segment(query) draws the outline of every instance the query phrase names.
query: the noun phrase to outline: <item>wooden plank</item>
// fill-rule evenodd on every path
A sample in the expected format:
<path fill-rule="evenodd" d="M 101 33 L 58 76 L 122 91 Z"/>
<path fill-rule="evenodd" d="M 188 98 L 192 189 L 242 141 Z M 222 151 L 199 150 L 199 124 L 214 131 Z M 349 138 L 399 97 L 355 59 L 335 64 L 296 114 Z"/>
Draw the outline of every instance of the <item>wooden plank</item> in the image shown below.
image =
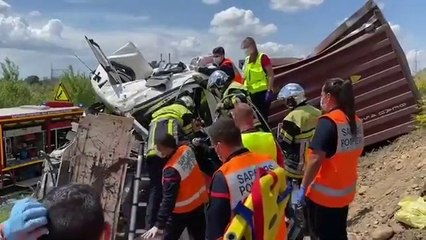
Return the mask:
<path fill-rule="evenodd" d="M 76 183 L 90 184 L 101 194 L 102 202 L 106 221 L 111 224 L 113 232 L 112 240 L 115 236 L 119 214 L 121 201 L 121 196 L 123 189 L 127 166 L 125 159 L 130 153 L 132 139 L 131 130 L 133 126 L 133 119 L 129 118 L 104 114 L 97 115 L 88 115 L 81 119 L 77 132 L 75 148 L 74 154 L 71 158 L 72 165 L 71 182 Z"/>

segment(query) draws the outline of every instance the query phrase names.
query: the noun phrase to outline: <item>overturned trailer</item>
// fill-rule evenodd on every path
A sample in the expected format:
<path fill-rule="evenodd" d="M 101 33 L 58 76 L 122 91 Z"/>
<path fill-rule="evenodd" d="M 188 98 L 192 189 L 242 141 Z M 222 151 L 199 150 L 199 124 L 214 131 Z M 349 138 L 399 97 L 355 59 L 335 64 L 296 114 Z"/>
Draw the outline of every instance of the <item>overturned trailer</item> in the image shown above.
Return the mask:
<path fill-rule="evenodd" d="M 366 145 L 372 145 L 408 132 L 412 129 L 414 122 L 413 114 L 419 111 L 418 106 L 419 94 L 410 72 L 406 57 L 394 33 L 377 5 L 370 0 L 343 23 L 322 42 L 318 45 L 310 56 L 303 60 L 291 59 L 277 59 L 273 60 L 276 87 L 281 87 L 290 82 L 298 82 L 304 87 L 310 103 L 319 106 L 321 88 L 326 79 L 333 77 L 341 77 L 347 79 L 353 77 L 357 114 L 364 120 L 365 140 Z M 270 126 L 275 128 L 288 111 L 281 102 L 277 101 L 272 104 L 269 119 Z"/>

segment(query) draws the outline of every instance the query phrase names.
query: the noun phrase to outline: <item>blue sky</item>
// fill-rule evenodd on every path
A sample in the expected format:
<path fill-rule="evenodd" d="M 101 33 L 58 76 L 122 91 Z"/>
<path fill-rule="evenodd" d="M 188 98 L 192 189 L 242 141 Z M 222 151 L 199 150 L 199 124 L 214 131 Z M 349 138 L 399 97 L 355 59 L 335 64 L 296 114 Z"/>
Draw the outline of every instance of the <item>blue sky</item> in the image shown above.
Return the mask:
<path fill-rule="evenodd" d="M 23 76 L 33 74 L 49 76 L 51 64 L 54 68 L 63 68 L 71 64 L 79 70 L 86 71 L 71 54 L 76 53 L 91 65 L 95 66 L 95 61 L 83 40 L 84 35 L 94 38 L 104 48 L 105 52 L 110 53 L 131 40 L 137 45 L 148 60 L 157 59 L 160 53 L 172 52 L 173 58 L 186 59 L 196 55 L 208 53 L 214 47 L 220 44 L 225 46 L 227 51 L 232 58 L 241 58 L 243 53 L 238 47 L 242 38 L 248 35 L 255 37 L 262 50 L 273 56 L 302 56 L 307 54 L 342 22 L 364 4 L 364 0 L 192 0 L 179 1 L 163 0 L 150 1 L 132 0 L 124 0 L 118 1 L 103 0 L 0 0 L 0 60 L 7 56 L 19 64 Z M 418 50 L 419 67 L 426 67 L 426 35 L 424 26 L 418 26 L 425 21 L 426 0 L 379 0 L 378 3 L 397 35 L 410 63 L 414 62 L 415 50 Z"/>

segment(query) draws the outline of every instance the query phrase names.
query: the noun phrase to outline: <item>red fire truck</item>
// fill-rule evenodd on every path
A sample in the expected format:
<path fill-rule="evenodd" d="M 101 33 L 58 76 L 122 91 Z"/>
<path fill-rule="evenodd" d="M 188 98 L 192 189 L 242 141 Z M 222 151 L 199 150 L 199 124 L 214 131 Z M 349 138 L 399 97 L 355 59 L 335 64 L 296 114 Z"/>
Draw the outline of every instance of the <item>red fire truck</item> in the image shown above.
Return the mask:
<path fill-rule="evenodd" d="M 40 155 L 41 150 L 48 153 L 66 143 L 66 135 L 71 128 L 71 122 L 78 122 L 79 118 L 83 113 L 83 109 L 73 105 L 69 102 L 50 102 L 45 105 L 37 106 L 24 106 L 0 109 L 0 188 L 17 183 L 17 182 L 36 178 L 40 176 L 43 159 Z"/>

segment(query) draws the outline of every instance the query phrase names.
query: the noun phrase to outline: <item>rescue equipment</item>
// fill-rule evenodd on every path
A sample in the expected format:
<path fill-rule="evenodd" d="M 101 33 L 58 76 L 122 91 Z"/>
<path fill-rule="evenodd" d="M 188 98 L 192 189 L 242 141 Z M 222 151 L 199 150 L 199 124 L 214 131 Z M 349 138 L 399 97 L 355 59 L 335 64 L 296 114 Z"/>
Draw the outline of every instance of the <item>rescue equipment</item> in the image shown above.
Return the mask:
<path fill-rule="evenodd" d="M 292 189 L 291 185 L 287 186 L 285 172 L 283 168 L 279 167 L 271 171 L 267 171 L 261 168 L 257 169 L 257 176 L 252 188 L 251 194 L 245 199 L 243 204 L 241 200 L 233 210 L 235 215 L 231 221 L 224 235 L 224 240 L 239 240 L 244 239 L 248 240 L 263 239 L 287 239 L 286 234 L 287 234 L 286 225 L 284 219 L 285 208 L 289 199 Z"/>

